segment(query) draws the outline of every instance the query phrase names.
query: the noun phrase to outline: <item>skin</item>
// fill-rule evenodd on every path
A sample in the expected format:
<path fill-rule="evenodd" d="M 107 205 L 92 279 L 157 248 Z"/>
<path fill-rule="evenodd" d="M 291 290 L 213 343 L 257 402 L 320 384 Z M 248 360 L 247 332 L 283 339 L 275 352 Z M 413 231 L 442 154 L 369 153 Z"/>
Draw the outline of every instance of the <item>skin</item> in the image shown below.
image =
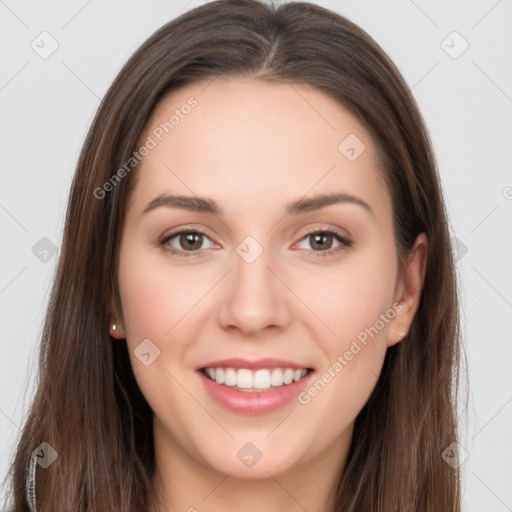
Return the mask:
<path fill-rule="evenodd" d="M 387 348 L 403 340 L 418 306 L 425 271 L 427 243 L 424 233 L 419 236 L 399 278 L 393 228 L 391 199 L 383 181 L 370 134 L 343 107 L 320 91 L 305 85 L 270 84 L 249 79 L 224 80 L 188 85 L 166 97 L 152 114 L 141 142 L 192 95 L 199 103 L 141 162 L 122 233 L 118 277 L 122 309 L 111 317 L 117 328 L 111 335 L 126 339 L 136 379 L 154 413 L 154 432 L 157 467 L 155 479 L 162 490 L 167 510 L 322 511 L 334 509 L 328 493 L 345 461 L 356 417 L 376 384 Z M 380 315 L 392 310 L 395 302 L 401 309 L 306 406 L 295 400 L 275 412 L 257 416 L 243 415 L 224 409 L 207 394 L 195 368 L 213 360 L 237 357 L 252 359 L 273 357 L 291 360 L 315 369 L 320 377 L 365 329 L 375 325 Z M 141 214 L 150 201 L 162 193 L 209 197 L 221 203 L 224 216 L 163 207 Z M 354 203 L 341 203 L 297 215 L 284 215 L 286 205 L 296 199 L 334 191 L 351 194 L 367 202 L 373 213 Z M 206 235 L 195 244 L 177 236 L 166 244 L 184 252 L 200 246 L 204 254 L 186 257 L 167 252 L 158 242 L 178 230 L 199 230 Z M 352 163 L 337 148 L 348 134 L 355 134 L 367 147 Z M 235 250 L 248 235 L 254 238 L 264 250 L 253 262 L 248 264 Z M 336 229 L 353 242 L 351 247 L 342 246 L 334 237 L 321 241 L 319 250 L 308 230 Z M 142 340 L 149 338 L 161 354 L 147 367 L 133 353 Z M 240 462 L 236 454 L 248 441 L 257 446 L 263 457 L 250 469 Z M 316 255 L 341 246 L 341 250 L 325 257 Z"/>

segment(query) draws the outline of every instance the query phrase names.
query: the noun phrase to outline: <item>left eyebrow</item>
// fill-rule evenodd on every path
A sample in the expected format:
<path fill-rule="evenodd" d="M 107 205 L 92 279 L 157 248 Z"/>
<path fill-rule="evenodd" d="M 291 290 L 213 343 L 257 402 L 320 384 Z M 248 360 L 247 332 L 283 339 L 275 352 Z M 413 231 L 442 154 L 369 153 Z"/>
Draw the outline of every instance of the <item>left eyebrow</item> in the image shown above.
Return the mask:
<path fill-rule="evenodd" d="M 360 198 L 350 194 L 342 193 L 337 193 L 333 194 L 323 194 L 308 198 L 302 198 L 288 205 L 286 211 L 287 214 L 299 214 L 305 212 L 317 210 L 338 203 L 352 203 L 361 206 L 371 214 L 374 215 L 373 211 L 369 204 Z"/>
<path fill-rule="evenodd" d="M 148 203 L 142 214 L 145 214 L 159 207 L 175 208 L 202 213 L 212 214 L 221 217 L 225 214 L 224 213 L 218 202 L 210 198 L 194 196 L 172 195 L 159 195 Z M 308 198 L 301 198 L 287 205 L 286 210 L 286 214 L 295 215 L 324 208 L 331 205 L 341 203 L 349 203 L 358 205 L 362 207 L 372 215 L 374 215 L 372 208 L 362 199 L 353 195 L 344 193 L 339 193 L 335 194 L 323 194 Z"/>

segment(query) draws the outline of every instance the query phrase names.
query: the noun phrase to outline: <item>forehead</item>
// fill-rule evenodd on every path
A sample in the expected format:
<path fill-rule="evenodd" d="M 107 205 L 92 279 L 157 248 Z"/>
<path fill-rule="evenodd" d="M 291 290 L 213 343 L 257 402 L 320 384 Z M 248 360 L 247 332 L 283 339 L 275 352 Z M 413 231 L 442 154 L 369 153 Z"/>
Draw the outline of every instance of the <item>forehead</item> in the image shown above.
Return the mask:
<path fill-rule="evenodd" d="M 342 192 L 363 196 L 367 202 L 381 202 L 387 194 L 372 139 L 364 126 L 341 105 L 318 89 L 305 84 L 271 83 L 247 79 L 218 80 L 207 83 L 194 83 L 174 91 L 163 99 L 153 113 L 140 140 L 140 145 L 151 140 L 151 148 L 136 170 L 138 176 L 133 198 L 139 209 L 157 194 L 170 193 L 205 195 L 240 208 L 257 205 L 270 208 L 277 203 L 287 203 L 306 194 Z"/>

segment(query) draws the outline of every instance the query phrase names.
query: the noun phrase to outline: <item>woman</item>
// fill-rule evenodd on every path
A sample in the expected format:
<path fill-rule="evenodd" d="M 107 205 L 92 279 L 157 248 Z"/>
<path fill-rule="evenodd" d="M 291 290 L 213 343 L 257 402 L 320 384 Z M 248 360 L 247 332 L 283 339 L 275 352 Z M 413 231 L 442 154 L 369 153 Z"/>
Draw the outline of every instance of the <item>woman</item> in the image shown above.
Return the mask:
<path fill-rule="evenodd" d="M 367 34 L 340 15 L 305 2 L 274 7 L 255 0 L 220 0 L 193 9 L 159 29 L 130 58 L 106 94 L 84 144 L 70 193 L 63 243 L 41 343 L 39 385 L 12 464 L 12 511 L 138 511 L 211 510 L 406 511 L 444 512 L 460 510 L 460 476 L 456 464 L 447 464 L 446 449 L 455 458 L 459 347 L 457 292 L 446 214 L 429 137 L 413 97 L 393 63 Z"/>

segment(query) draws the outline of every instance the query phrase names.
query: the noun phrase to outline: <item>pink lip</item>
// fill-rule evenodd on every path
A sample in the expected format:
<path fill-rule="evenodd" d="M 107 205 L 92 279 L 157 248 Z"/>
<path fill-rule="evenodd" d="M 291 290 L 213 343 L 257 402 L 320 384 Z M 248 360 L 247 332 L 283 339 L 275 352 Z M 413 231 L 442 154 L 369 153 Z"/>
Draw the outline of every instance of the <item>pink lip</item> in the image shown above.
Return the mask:
<path fill-rule="evenodd" d="M 219 404 L 228 409 L 240 414 L 257 415 L 268 413 L 280 408 L 294 399 L 308 384 L 311 379 L 314 372 L 308 373 L 305 377 L 298 381 L 269 391 L 249 392 L 238 391 L 227 386 L 218 384 L 207 377 L 201 371 L 197 371 L 208 392 Z M 283 367 L 293 367 L 286 363 Z M 218 362 L 211 366 L 219 367 Z M 259 361 L 257 367 L 262 367 Z M 275 367 L 282 367 L 279 364 Z M 295 365 L 296 368 L 303 368 Z M 247 366 L 239 366 L 247 368 Z M 262 366 L 268 368 L 270 366 Z"/>
<path fill-rule="evenodd" d="M 270 358 L 265 358 L 252 361 L 241 358 L 233 358 L 229 359 L 220 360 L 207 363 L 196 368 L 197 371 L 203 368 L 234 368 L 238 369 L 242 368 L 251 369 L 258 369 L 285 368 L 299 369 L 308 368 L 308 366 L 301 365 L 293 362 L 280 359 Z"/>

